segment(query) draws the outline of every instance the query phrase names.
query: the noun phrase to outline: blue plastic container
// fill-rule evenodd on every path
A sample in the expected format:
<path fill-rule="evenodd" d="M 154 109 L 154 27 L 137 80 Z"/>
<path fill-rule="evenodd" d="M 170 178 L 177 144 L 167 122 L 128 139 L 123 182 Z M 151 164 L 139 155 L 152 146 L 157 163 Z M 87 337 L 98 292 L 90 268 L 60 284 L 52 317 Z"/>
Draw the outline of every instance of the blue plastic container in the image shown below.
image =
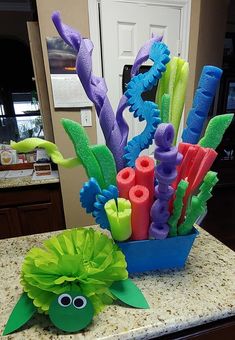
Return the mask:
<path fill-rule="evenodd" d="M 163 240 L 147 240 L 139 241 L 121 242 L 117 242 L 118 246 L 119 246 L 126 257 L 127 265 L 127 269 L 129 273 L 138 273 L 151 270 L 164 269 L 182 268 L 184 266 L 189 254 L 196 236 L 200 233 L 194 228 L 191 234 L 184 236 L 170 237 Z"/>

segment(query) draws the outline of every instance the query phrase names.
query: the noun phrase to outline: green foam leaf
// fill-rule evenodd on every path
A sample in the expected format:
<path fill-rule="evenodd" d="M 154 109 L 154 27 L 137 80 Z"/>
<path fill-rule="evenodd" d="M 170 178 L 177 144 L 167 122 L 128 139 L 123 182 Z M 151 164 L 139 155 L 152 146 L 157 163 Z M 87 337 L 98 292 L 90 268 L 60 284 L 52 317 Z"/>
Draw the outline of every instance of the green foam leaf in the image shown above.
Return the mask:
<path fill-rule="evenodd" d="M 14 308 L 8 320 L 4 330 L 3 335 L 6 335 L 11 333 L 18 329 L 25 324 L 30 320 L 37 310 L 32 301 L 28 296 L 26 293 L 23 293 Z"/>
<path fill-rule="evenodd" d="M 86 171 L 88 178 L 93 177 L 96 179 L 102 189 L 106 187 L 103 175 L 100 168 L 99 164 L 90 147 L 90 142 L 86 133 L 85 129 L 78 123 L 74 121 L 67 119 L 62 119 L 62 124 L 66 132 L 72 141 L 74 146 L 75 151 L 77 156 L 81 161 Z"/>
<path fill-rule="evenodd" d="M 114 282 L 110 288 L 110 290 L 114 296 L 120 300 L 121 301 L 130 306 L 137 308 L 145 309 L 149 309 L 149 306 L 143 294 L 140 289 L 136 286 L 132 280 L 128 279 L 120 281 L 118 281 Z"/>
<path fill-rule="evenodd" d="M 217 173 L 213 172 L 214 171 L 209 171 L 204 178 L 203 182 L 199 189 L 199 194 L 196 196 L 192 196 L 192 199 L 190 204 L 188 207 L 185 220 L 178 228 L 178 234 L 181 235 L 186 235 L 190 233 L 197 218 L 205 211 L 206 205 L 207 200 L 212 197 L 212 196 L 211 192 L 216 183 L 218 182 Z"/>
<path fill-rule="evenodd" d="M 90 147 L 101 169 L 104 179 L 107 188 L 110 185 L 116 185 L 116 176 L 117 174 L 115 162 L 112 152 L 109 150 L 107 146 L 103 145 L 94 145 Z"/>
<path fill-rule="evenodd" d="M 199 145 L 203 147 L 207 147 L 211 148 L 216 149 L 217 147 L 220 143 L 226 130 L 229 126 L 233 120 L 234 114 L 225 114 L 221 115 L 218 115 L 212 118 L 209 122 L 207 127 L 203 138 L 199 141 Z"/>

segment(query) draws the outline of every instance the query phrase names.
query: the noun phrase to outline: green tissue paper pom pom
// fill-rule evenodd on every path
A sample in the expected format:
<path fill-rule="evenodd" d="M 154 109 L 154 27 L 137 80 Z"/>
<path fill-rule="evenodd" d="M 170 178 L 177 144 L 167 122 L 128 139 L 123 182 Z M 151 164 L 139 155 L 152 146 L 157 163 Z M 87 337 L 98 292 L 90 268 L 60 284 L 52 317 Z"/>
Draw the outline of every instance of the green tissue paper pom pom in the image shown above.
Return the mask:
<path fill-rule="evenodd" d="M 56 295 L 71 291 L 86 295 L 92 303 L 96 314 L 104 308 L 104 306 L 113 302 L 114 298 L 109 289 L 113 282 L 127 279 L 128 275 L 125 257 L 114 242 L 102 233 L 91 228 L 79 228 L 67 230 L 60 234 L 45 241 L 42 248 L 32 248 L 26 255 L 22 267 L 21 280 L 24 290 L 33 301 L 33 304 L 38 308 L 39 312 L 44 312 L 48 313 L 49 307 Z"/>

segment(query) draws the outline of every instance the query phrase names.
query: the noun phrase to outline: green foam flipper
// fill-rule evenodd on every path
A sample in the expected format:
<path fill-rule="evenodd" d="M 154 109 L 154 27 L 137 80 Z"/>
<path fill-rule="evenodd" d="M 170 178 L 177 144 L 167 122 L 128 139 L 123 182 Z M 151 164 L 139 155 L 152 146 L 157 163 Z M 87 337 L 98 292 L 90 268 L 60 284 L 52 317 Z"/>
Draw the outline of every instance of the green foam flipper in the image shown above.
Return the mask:
<path fill-rule="evenodd" d="M 145 309 L 149 309 L 149 306 L 143 294 L 140 289 L 136 286 L 132 280 L 128 279 L 120 281 L 115 281 L 110 288 L 111 293 L 117 298 L 121 301 L 130 306 L 137 308 Z"/>
<path fill-rule="evenodd" d="M 14 308 L 8 320 L 3 333 L 3 336 L 11 333 L 15 331 L 28 322 L 37 311 L 37 309 L 34 305 L 32 300 L 30 299 L 26 293 L 23 293 Z"/>
<path fill-rule="evenodd" d="M 199 145 L 203 147 L 207 147 L 211 148 L 216 149 L 217 147 L 220 143 L 226 130 L 229 126 L 233 120 L 234 114 L 225 114 L 221 115 L 218 115 L 211 119 L 209 122 L 207 127 L 203 138 L 199 141 Z"/>

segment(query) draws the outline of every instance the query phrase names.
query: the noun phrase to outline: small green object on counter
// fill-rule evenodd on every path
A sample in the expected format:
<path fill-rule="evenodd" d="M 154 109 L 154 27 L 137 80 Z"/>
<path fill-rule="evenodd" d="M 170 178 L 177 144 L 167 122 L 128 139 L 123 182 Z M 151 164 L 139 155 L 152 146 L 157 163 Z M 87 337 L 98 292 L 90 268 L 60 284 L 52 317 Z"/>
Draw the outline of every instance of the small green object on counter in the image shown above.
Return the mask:
<path fill-rule="evenodd" d="M 178 185 L 177 188 L 175 195 L 175 198 L 173 208 L 173 212 L 171 216 L 168 221 L 168 223 L 170 227 L 169 236 L 177 236 L 177 226 L 179 218 L 180 218 L 183 206 L 183 199 L 189 184 L 187 181 L 183 180 L 181 180 Z"/>
<path fill-rule="evenodd" d="M 105 209 L 107 217 L 108 218 L 113 239 L 116 241 L 124 241 L 130 238 L 130 237 L 132 233 L 131 224 L 131 205 L 130 201 L 123 198 L 119 198 L 116 200 L 112 199 L 108 201 L 105 205 Z"/>
<path fill-rule="evenodd" d="M 230 114 L 217 115 L 210 120 L 207 127 L 203 138 L 199 141 L 199 145 L 203 147 L 207 147 L 211 148 L 216 149 L 217 147 L 220 143 L 226 130 L 229 126 L 233 120 L 234 114 L 230 113 Z"/>

